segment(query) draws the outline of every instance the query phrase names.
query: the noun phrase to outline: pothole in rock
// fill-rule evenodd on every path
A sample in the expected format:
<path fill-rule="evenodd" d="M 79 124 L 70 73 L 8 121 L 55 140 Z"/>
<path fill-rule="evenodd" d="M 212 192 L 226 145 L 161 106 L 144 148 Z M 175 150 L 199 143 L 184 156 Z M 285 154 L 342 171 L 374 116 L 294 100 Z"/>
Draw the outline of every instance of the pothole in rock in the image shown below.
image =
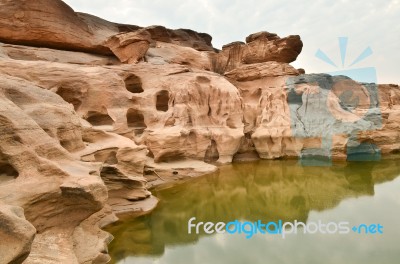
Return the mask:
<path fill-rule="evenodd" d="M 11 164 L 2 162 L 0 160 L 0 184 L 6 182 L 16 179 L 19 175 L 18 171 L 14 168 Z"/>
<path fill-rule="evenodd" d="M 158 92 L 156 96 L 156 107 L 157 111 L 160 111 L 167 112 L 169 108 L 168 104 L 169 102 L 169 93 L 167 90 L 163 90 L 159 92 Z"/>
<path fill-rule="evenodd" d="M 135 135 L 141 135 L 147 127 L 144 121 L 144 117 L 142 113 L 135 109 L 128 109 L 126 116 L 127 120 L 127 124 L 129 128 L 133 128 L 135 133 Z"/>
<path fill-rule="evenodd" d="M 73 105 L 75 110 L 79 110 L 77 109 L 81 106 L 82 102 L 81 100 L 82 96 L 81 92 L 77 89 L 74 89 L 67 87 L 60 86 L 57 90 L 56 92 L 59 96 L 63 98 L 63 100 Z"/>
<path fill-rule="evenodd" d="M 104 114 L 99 112 L 93 111 L 89 111 L 86 116 L 86 120 L 93 126 L 113 126 L 114 122 L 112 118 L 107 114 Z"/>
<path fill-rule="evenodd" d="M 216 162 L 219 158 L 219 153 L 217 147 L 216 141 L 215 140 L 211 140 L 211 144 L 208 147 L 205 154 L 204 161 L 207 162 Z"/>
<path fill-rule="evenodd" d="M 132 74 L 132 75 L 129 76 L 124 80 L 126 88 L 129 92 L 134 93 L 140 93 L 144 92 L 144 91 L 142 87 L 142 83 L 141 79 L 137 76 Z"/>

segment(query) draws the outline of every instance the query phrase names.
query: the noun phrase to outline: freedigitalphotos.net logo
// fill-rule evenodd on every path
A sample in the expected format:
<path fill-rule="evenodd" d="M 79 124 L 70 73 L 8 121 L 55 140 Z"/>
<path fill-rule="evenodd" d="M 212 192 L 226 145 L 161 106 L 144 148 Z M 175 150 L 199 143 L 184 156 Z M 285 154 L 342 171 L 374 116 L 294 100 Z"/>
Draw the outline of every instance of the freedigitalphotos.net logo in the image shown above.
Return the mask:
<path fill-rule="evenodd" d="M 376 71 L 374 67 L 356 68 L 352 67 L 372 55 L 372 49 L 368 46 L 354 59 L 350 63 L 346 69 L 319 74 L 308 74 L 290 77 L 286 81 L 288 103 L 290 110 L 291 129 L 293 137 L 301 139 L 314 138 L 321 138 L 321 147 L 304 148 L 300 154 L 300 161 L 303 165 L 318 166 L 331 166 L 332 149 L 334 149 L 333 138 L 338 135 L 347 137 L 346 148 L 347 160 L 362 161 L 380 160 L 380 149 L 373 144 L 366 142 L 360 142 L 358 135 L 362 132 L 380 129 L 382 124 L 378 92 Z M 339 45 L 341 65 L 345 69 L 347 54 L 348 37 L 339 37 Z M 315 56 L 333 67 L 338 68 L 337 64 L 319 48 Z"/>
<path fill-rule="evenodd" d="M 248 240 L 257 234 L 268 235 L 278 235 L 285 239 L 288 235 L 299 234 L 324 234 L 329 235 L 338 234 L 343 235 L 352 233 L 372 235 L 383 234 L 383 225 L 379 224 L 380 223 L 351 225 L 348 221 L 332 222 L 325 223 L 320 220 L 315 222 L 311 221 L 306 223 L 296 220 L 293 222 L 284 222 L 281 220 L 264 223 L 260 220 L 253 222 L 235 220 L 227 223 L 223 222 L 195 222 L 197 218 L 193 217 L 188 220 L 188 234 L 198 234 L 202 233 L 209 234 L 243 234 Z"/>

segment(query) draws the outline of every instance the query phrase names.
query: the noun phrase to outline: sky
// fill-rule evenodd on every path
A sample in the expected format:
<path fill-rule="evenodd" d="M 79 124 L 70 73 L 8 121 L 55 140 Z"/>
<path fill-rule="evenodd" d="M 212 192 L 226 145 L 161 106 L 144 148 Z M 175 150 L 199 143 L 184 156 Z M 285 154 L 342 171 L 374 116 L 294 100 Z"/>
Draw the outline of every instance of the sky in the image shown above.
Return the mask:
<path fill-rule="evenodd" d="M 141 26 L 162 25 L 172 29 L 181 28 L 187 28 L 210 34 L 213 38 L 213 46 L 220 49 L 222 45 L 235 41 L 244 41 L 249 34 L 261 31 L 276 33 L 282 37 L 290 35 L 300 35 L 304 45 L 302 53 L 292 65 L 298 68 L 304 68 L 309 73 L 331 72 L 368 67 L 373 67 L 377 70 L 377 83 L 393 83 L 400 84 L 400 15 L 400 0 L 307 0 L 299 1 L 269 0 L 153 0 L 97 0 L 93 1 L 85 0 L 63 0 L 76 11 L 92 14 L 114 22 L 132 24 Z M 348 37 L 346 58 L 342 67 L 338 37 Z M 318 49 L 322 50 L 338 66 L 335 67 L 319 59 L 315 55 Z M 364 60 L 349 67 L 351 63 L 369 46 L 373 53 Z"/>

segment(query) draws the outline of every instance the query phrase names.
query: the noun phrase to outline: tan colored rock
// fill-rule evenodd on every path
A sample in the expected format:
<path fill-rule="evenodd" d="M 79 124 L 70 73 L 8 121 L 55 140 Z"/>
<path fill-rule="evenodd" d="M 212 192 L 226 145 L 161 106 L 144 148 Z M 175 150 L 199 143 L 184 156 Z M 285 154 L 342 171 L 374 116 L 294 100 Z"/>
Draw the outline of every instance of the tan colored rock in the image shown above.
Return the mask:
<path fill-rule="evenodd" d="M 285 84 L 286 76 L 267 78 L 257 80 L 252 83 L 247 83 L 243 85 L 252 92 L 248 94 L 248 101 L 244 99 L 247 115 L 245 115 L 246 125 L 245 131 L 249 131 L 255 148 L 260 157 L 266 159 L 270 159 L 279 158 L 284 156 L 291 157 L 295 157 L 299 155 L 299 151 L 302 146 L 301 141 L 293 136 L 291 128 L 290 110 L 285 89 Z"/>
<path fill-rule="evenodd" d="M 16 263 L 14 264 L 22 263 L 28 256 L 30 252 L 32 243 L 36 233 L 36 230 L 33 225 L 26 220 L 24 214 L 23 209 L 20 207 L 4 205 L 0 205 L 0 237 L 1 241 L 0 246 L 0 258 L 2 263 Z"/>
<path fill-rule="evenodd" d="M 389 85 L 379 85 L 379 101 L 382 121 L 382 125 L 380 129 L 369 131 L 362 131 L 360 134 L 360 140 L 370 142 L 376 144 L 380 149 L 383 154 L 393 153 L 397 152 L 400 147 L 400 89 L 398 85 L 391 84 Z"/>
<path fill-rule="evenodd" d="M 7 43 L 27 45 L 30 46 L 39 46 L 67 50 L 71 50 L 86 51 L 105 54 L 110 54 L 110 50 L 101 44 L 105 40 L 104 36 L 110 36 L 117 33 L 116 28 L 111 25 L 106 26 L 106 28 L 99 28 L 93 29 L 73 11 L 70 7 L 60 0 L 39 0 L 37 1 L 2 1 L 2 7 L 0 11 L 0 41 Z"/>
<path fill-rule="evenodd" d="M 0 43 L 0 57 L 2 53 L 4 58 L 8 58 L 16 60 L 37 61 L 48 61 L 55 62 L 76 64 L 91 65 L 107 65 L 120 64 L 119 60 L 112 56 L 107 56 L 91 54 L 87 53 L 79 52 L 68 51 L 34 47 L 17 45 L 13 45 Z"/>
<path fill-rule="evenodd" d="M 150 47 L 146 55 L 146 61 L 153 64 L 178 64 L 193 68 L 210 71 L 211 67 L 209 55 L 209 52 L 201 52 L 189 47 L 185 47 L 175 44 L 163 42 L 157 42 L 152 46 Z"/>
<path fill-rule="evenodd" d="M 26 219 L 36 228 L 39 233 L 34 239 L 31 252 L 25 263 L 77 263 L 71 235 L 77 225 L 92 214 L 102 209 L 107 199 L 107 191 L 99 176 L 99 165 L 80 162 L 72 157 L 67 150 L 62 147 L 58 138 L 53 138 L 44 130 L 47 126 L 58 129 L 61 121 L 73 121 L 76 117 L 71 106 L 67 104 L 57 95 L 36 86 L 24 80 L 1 74 L 0 92 L 0 168 L 6 168 L 6 174 L 2 176 L 0 183 L 1 202 L 7 204 L 24 208 Z M 72 135 L 69 139 L 79 141 L 79 127 L 69 126 L 67 135 Z M 41 112 L 49 118 L 39 119 L 34 110 L 46 109 L 47 113 Z"/>
<path fill-rule="evenodd" d="M 202 71 L 191 72 L 183 71 L 170 75 L 164 75 L 164 67 L 159 69 L 158 73 L 144 69 L 136 72 L 145 82 L 143 87 L 145 92 L 142 96 L 138 95 L 134 96 L 139 113 L 143 113 L 145 122 L 147 127 L 141 141 L 148 147 L 157 162 L 187 158 L 205 160 L 209 159 L 220 162 L 230 162 L 239 145 L 240 141 L 243 136 L 241 104 L 239 95 L 236 88 L 218 75 Z M 211 152 L 215 154 L 211 158 Z"/>
<path fill-rule="evenodd" d="M 240 97 L 236 88 L 222 77 L 214 73 L 203 71 L 196 71 L 190 72 L 188 68 L 177 65 L 153 65 L 149 64 L 114 66 L 106 68 L 96 67 L 79 67 L 54 63 L 4 61 L 0 63 L 0 71 L 9 74 L 24 78 L 45 88 L 53 90 L 67 101 L 73 104 L 79 115 L 97 128 L 120 134 L 132 139 L 139 144 L 145 144 L 157 161 L 188 158 L 217 160 L 221 162 L 230 162 L 238 147 L 243 134 L 242 113 Z M 223 100 L 217 99 L 222 96 Z M 42 69 L 48 67 L 46 71 Z"/>
<path fill-rule="evenodd" d="M 260 32 L 251 35 L 246 38 L 247 42 L 245 45 L 243 42 L 234 42 L 223 46 L 222 51 L 217 54 L 211 56 L 214 71 L 222 74 L 235 69 L 244 64 L 253 64 L 273 61 L 278 62 L 289 63 L 294 61 L 300 53 L 303 45 L 299 35 L 284 37 L 286 38 L 280 38 L 275 34 L 264 32 Z"/>
<path fill-rule="evenodd" d="M 49 0 L 27 1 L 17 0 L 19 1 L 3 1 L 0 13 L 0 41 L 5 43 L 32 46 L 36 46 L 64 50 L 81 51 L 100 54 L 112 55 L 111 50 L 104 44 L 106 40 L 115 35 L 121 33 L 136 32 L 142 28 L 138 26 L 113 23 L 89 14 L 76 12 L 61 0 Z M 144 28 L 150 32 L 152 40 L 167 42 L 186 47 L 190 47 L 202 51 L 213 51 L 210 34 L 200 33 L 187 29 L 180 29 L 174 30 L 159 26 L 152 26 Z M 138 44 L 141 48 L 125 48 L 129 54 L 146 46 L 144 43 Z"/>
<path fill-rule="evenodd" d="M 86 128 L 83 138 L 87 144 L 86 148 L 74 154 L 85 162 L 97 162 L 102 164 L 100 174 L 107 187 L 109 195 L 109 204 L 119 203 L 123 200 L 134 201 L 141 200 L 150 197 L 151 193 L 146 190 L 146 181 L 143 176 L 144 168 L 147 157 L 147 149 L 144 145 L 138 146 L 131 140 L 125 137 L 112 133 Z"/>
<path fill-rule="evenodd" d="M 158 25 L 156 26 L 152 26 L 144 28 L 151 34 L 151 38 L 156 41 L 170 43 L 185 47 L 190 47 L 196 50 L 201 51 L 214 51 L 211 43 L 212 37 L 205 33 L 199 33 L 189 29 L 178 29 L 172 30 Z"/>
<path fill-rule="evenodd" d="M 399 90 L 397 86 L 379 86 L 379 108 L 373 107 L 376 103 L 370 100 L 375 100 L 373 96 L 366 97 L 369 93 L 364 86 L 350 79 L 320 75 L 302 75 L 296 78 L 301 81 L 293 86 L 288 84 L 289 75 L 282 71 L 282 76 L 274 77 L 263 77 L 257 74 L 257 70 L 252 71 L 253 75 L 262 77 L 243 81 L 236 81 L 239 77 L 240 68 L 231 71 L 236 74 L 227 74 L 235 86 L 240 90 L 244 105 L 245 137 L 238 152 L 236 159 L 246 158 L 256 152 L 259 157 L 269 159 L 283 157 L 296 157 L 308 149 L 321 149 L 318 155 L 329 156 L 336 160 L 346 160 L 350 147 L 365 142 L 375 143 L 382 153 L 390 153 L 399 148 L 398 120 Z M 353 96 L 359 98 L 358 107 L 351 112 L 343 110 L 339 102 L 343 92 L 352 91 Z M 382 129 L 368 119 L 364 120 L 363 117 L 372 106 L 371 113 L 377 111 L 378 115 L 375 119 L 383 123 Z M 307 133 L 300 131 L 303 125 Z M 299 99 L 293 98 L 296 93 Z M 352 134 L 355 138 L 351 139 Z"/>
<path fill-rule="evenodd" d="M 295 61 L 297 57 L 300 53 L 303 45 L 299 35 L 291 35 L 284 38 L 279 38 L 271 39 L 267 37 L 261 36 L 248 43 L 243 55 L 242 59 L 244 64 L 249 64 L 270 61 L 284 62 L 289 63 Z"/>
<path fill-rule="evenodd" d="M 112 241 L 113 237 L 112 235 L 100 229 L 101 228 L 118 220 L 118 219 L 113 213 L 110 206 L 106 205 L 101 211 L 95 213 L 80 223 L 74 230 L 72 235 L 75 255 L 76 255 L 78 263 L 108 263 L 111 259 L 108 254 L 107 245 Z M 89 248 L 92 250 L 87 250 Z"/>
<path fill-rule="evenodd" d="M 259 79 L 267 77 L 275 77 L 287 75 L 299 75 L 299 71 L 290 65 L 285 63 L 281 63 L 273 61 L 269 62 L 259 63 L 239 66 L 239 67 L 225 73 L 224 75 L 229 78 L 238 81 L 250 81 Z"/>
<path fill-rule="evenodd" d="M 246 37 L 246 43 L 249 43 L 259 39 L 276 40 L 281 38 L 275 33 L 271 33 L 266 31 L 260 31 L 262 32 L 253 33 Z"/>
<path fill-rule="evenodd" d="M 150 193 L 146 189 L 146 182 L 143 177 L 143 173 L 147 150 L 145 146 L 139 146 L 130 139 L 108 131 L 119 132 L 135 140 L 135 133 L 139 133 L 135 123 L 131 124 L 130 122 L 137 122 L 135 115 L 131 116 L 130 109 L 134 108 L 135 104 L 131 99 L 135 91 L 135 79 L 128 80 L 126 79 L 133 76 L 140 80 L 136 75 L 128 74 L 125 80 L 112 70 L 96 67 L 91 68 L 85 67 L 78 68 L 70 65 L 56 63 L 36 62 L 8 61 L 9 66 L 2 69 L 9 74 L 21 77 L 53 90 L 72 104 L 64 111 L 65 105 L 62 104 L 63 108 L 56 111 L 49 111 L 50 107 L 41 102 L 34 104 L 29 104 L 29 113 L 45 130 L 50 136 L 58 140 L 62 146 L 73 154 L 76 159 L 101 165 L 99 173 L 107 187 L 110 203 L 141 200 L 150 197 Z M 75 114 L 73 107 L 87 121 L 81 121 Z M 41 67 L 52 67 L 51 74 Z M 66 120 L 63 116 L 72 115 L 73 120 Z M 29 67 L 36 67 L 37 71 L 32 72 Z M 82 108 L 81 105 L 85 105 L 91 108 Z M 81 82 L 81 80 L 88 80 L 88 82 Z M 24 107 L 23 100 L 20 107 Z M 107 94 L 114 96 L 103 96 Z M 55 97 L 59 97 L 52 93 Z"/>
<path fill-rule="evenodd" d="M 235 42 L 224 46 L 221 52 L 214 51 L 209 35 L 185 29 L 172 30 L 161 26 L 142 27 L 112 23 L 89 14 L 77 13 L 59 0 L 40 0 L 36 1 L 4 1 L 0 14 L 0 41 L 14 45 L 0 43 L 0 203 L 24 208 L 26 220 L 19 217 L 16 222 L 28 226 L 28 221 L 38 230 L 25 263 L 104 263 L 108 261 L 106 245 L 112 237 L 99 229 L 116 220 L 115 214 L 129 213 L 142 214 L 155 208 L 158 201 L 146 188 L 215 172 L 216 166 L 207 163 L 230 163 L 234 159 L 270 159 L 301 156 L 309 149 L 322 149 L 319 154 L 342 160 L 347 158 L 347 148 L 359 142 L 371 142 L 380 147 L 382 153 L 391 153 L 400 149 L 400 91 L 397 85 L 379 86 L 380 110 L 376 102 L 364 98 L 355 110 L 346 111 L 342 109 L 340 96 L 347 86 L 354 88 L 354 95 L 361 96 L 367 91 L 364 85 L 345 78 L 339 80 L 325 75 L 305 75 L 303 69 L 296 69 L 288 64 L 296 59 L 303 47 L 299 36 L 280 37 L 265 31 L 249 35 L 244 42 Z M 9 246 L 0 252 L 6 252 L 8 258 L 27 257 L 31 237 L 28 231 L 16 245 L 21 247 L 11 255 Z M 378 130 L 373 122 L 359 120 L 371 104 L 382 113 L 382 125 Z M 4 228 L 0 228 L 0 239 L 8 238 Z M 119 63 L 114 54 L 127 65 Z"/>
<path fill-rule="evenodd" d="M 150 45 L 151 37 L 150 33 L 147 31 L 142 29 L 137 31 L 128 33 L 121 33 L 113 36 L 108 39 L 105 43 L 106 46 L 110 48 L 113 52 L 119 59 L 121 62 L 128 63 L 136 63 L 143 59 Z"/>

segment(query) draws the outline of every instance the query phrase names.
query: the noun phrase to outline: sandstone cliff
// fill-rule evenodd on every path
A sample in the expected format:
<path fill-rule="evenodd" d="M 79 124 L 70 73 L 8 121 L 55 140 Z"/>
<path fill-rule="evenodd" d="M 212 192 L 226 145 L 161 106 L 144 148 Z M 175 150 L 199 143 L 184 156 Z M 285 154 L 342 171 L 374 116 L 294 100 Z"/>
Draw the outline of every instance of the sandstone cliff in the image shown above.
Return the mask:
<path fill-rule="evenodd" d="M 116 220 L 115 213 L 134 212 L 140 214 L 153 208 L 158 201 L 147 189 L 157 184 L 214 172 L 217 164 L 229 163 L 235 160 L 297 157 L 307 154 L 307 149 L 321 149 L 320 155 L 342 160 L 348 158 L 349 148 L 356 148 L 362 143 L 373 143 L 381 153 L 391 153 L 400 150 L 400 88 L 396 85 L 380 85 L 376 96 L 379 100 L 366 99 L 352 111 L 343 111 L 340 96 L 325 87 L 336 87 L 340 92 L 344 85 L 354 87 L 359 95 L 375 87 L 357 83 L 346 77 L 307 74 L 290 66 L 301 52 L 302 44 L 299 36 L 280 37 L 273 33 L 261 32 L 247 36 L 246 43 L 237 42 L 226 45 L 221 50 L 213 49 L 210 35 L 185 29 L 172 30 L 161 26 L 143 27 L 112 23 L 87 14 L 77 13 L 60 0 L 18 1 L 0 0 L 0 239 L 7 242 L 0 246 L 0 263 L 104 263 L 108 261 L 107 244 L 112 238 L 100 228 Z"/>

